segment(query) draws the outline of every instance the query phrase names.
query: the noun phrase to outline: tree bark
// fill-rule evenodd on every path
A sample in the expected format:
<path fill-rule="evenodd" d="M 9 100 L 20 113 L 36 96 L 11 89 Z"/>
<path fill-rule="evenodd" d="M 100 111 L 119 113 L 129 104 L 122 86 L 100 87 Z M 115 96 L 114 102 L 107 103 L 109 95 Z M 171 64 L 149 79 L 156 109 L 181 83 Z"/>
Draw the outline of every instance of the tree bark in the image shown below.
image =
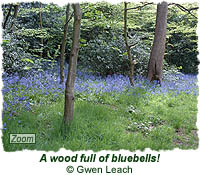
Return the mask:
<path fill-rule="evenodd" d="M 157 80 L 161 85 L 162 78 L 162 74 L 163 62 L 165 50 L 166 36 L 167 20 L 168 10 L 168 6 L 167 2 L 162 2 L 157 5 L 157 9 L 156 22 L 154 39 L 152 48 L 148 65 L 148 72 L 147 77 L 150 81 Z"/>
<path fill-rule="evenodd" d="M 67 124 L 71 124 L 72 120 L 73 120 L 74 104 L 74 86 L 76 74 L 77 66 L 77 62 L 78 54 L 80 46 L 80 34 L 81 18 L 82 14 L 81 13 L 80 4 L 77 3 L 72 5 L 74 10 L 74 16 L 73 33 L 73 37 L 72 46 L 70 54 L 69 67 L 67 79 L 66 84 L 65 93 L 65 97 L 64 116 L 64 123 Z"/>
<path fill-rule="evenodd" d="M 128 42 L 127 31 L 127 4 L 129 3 L 125 2 L 124 3 L 124 36 L 126 48 L 128 55 L 130 70 L 129 69 L 129 73 L 128 77 L 129 75 L 129 80 L 132 87 L 134 84 L 133 76 L 134 74 L 134 64 L 132 59 L 130 47 Z"/>
<path fill-rule="evenodd" d="M 70 4 L 68 4 L 66 8 L 66 22 L 64 28 L 64 34 L 61 47 L 61 51 L 60 62 L 60 83 L 64 83 L 64 67 L 65 55 L 65 51 L 67 39 L 68 26 L 69 20 L 68 22 L 69 18 L 69 14 Z"/>
<path fill-rule="evenodd" d="M 13 27 L 15 20 L 17 17 L 18 12 L 19 8 L 19 4 L 15 4 L 17 5 L 14 5 L 14 13 L 11 25 L 10 26 L 10 31 L 13 31 Z"/>
<path fill-rule="evenodd" d="M 6 27 L 6 25 L 10 16 L 12 9 L 13 5 L 11 4 L 10 3 L 10 7 L 7 15 L 6 16 L 5 20 L 3 24 L 3 29 L 7 28 Z"/>

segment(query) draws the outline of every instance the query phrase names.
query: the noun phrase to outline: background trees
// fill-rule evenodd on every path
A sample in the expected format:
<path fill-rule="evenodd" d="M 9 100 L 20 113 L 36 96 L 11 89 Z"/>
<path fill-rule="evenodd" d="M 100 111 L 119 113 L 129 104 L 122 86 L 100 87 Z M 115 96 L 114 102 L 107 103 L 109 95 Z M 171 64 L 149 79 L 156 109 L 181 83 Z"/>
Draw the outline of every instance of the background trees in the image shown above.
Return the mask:
<path fill-rule="evenodd" d="M 194 74 L 198 73 L 198 59 L 196 59 L 198 54 L 197 43 L 197 35 L 196 31 L 197 27 L 197 19 L 193 16 L 191 15 L 187 12 L 180 10 L 177 6 L 171 5 L 169 5 L 168 17 L 167 34 L 166 48 L 165 59 L 169 65 L 174 65 L 178 67 L 182 66 L 181 67 L 181 72 Z M 184 4 L 182 5 L 188 9 L 192 9 L 194 7 L 198 7 L 198 5 L 196 4 Z M 192 11 L 192 12 L 196 17 L 197 15 L 197 10 Z"/>
<path fill-rule="evenodd" d="M 15 4 L 11 5 L 3 4 L 4 19 L 4 23 L 7 27 L 4 31 L 3 49 L 7 51 L 4 54 L 4 70 L 9 73 L 20 72 L 25 72 L 30 69 L 37 70 L 44 70 L 42 63 L 51 66 L 60 58 L 61 52 L 61 47 L 64 34 L 63 26 L 66 24 L 66 7 L 62 7 L 52 4 L 42 4 L 42 8 L 40 8 L 40 3 L 19 3 L 17 16 L 14 18 L 13 33 L 9 32 L 9 27 L 12 23 L 15 12 L 14 7 Z M 123 36 L 123 13 L 124 5 L 123 3 L 115 5 L 103 2 L 97 3 L 84 3 L 80 4 L 83 14 L 82 19 L 80 53 L 78 61 L 80 67 L 92 72 L 97 73 L 103 76 L 115 74 L 122 74 L 127 75 L 129 68 L 129 62 Z M 170 4 L 169 9 L 167 30 L 166 37 L 166 47 L 164 65 L 163 69 L 168 71 L 169 67 L 178 68 L 181 72 L 190 73 L 197 73 L 197 67 L 198 63 L 197 58 L 197 37 L 196 33 L 197 19 L 187 12 L 181 10 L 176 6 Z M 133 57 L 138 62 L 135 66 L 135 74 L 146 75 L 150 51 L 153 41 L 156 16 L 156 4 L 150 4 L 145 6 L 145 3 L 129 3 L 129 8 L 133 8 L 127 13 L 128 25 L 127 23 L 128 38 L 131 43 L 137 43 L 137 45 L 130 50 Z M 69 56 L 71 45 L 71 35 L 73 20 L 68 23 L 68 29 L 69 37 L 66 43 L 65 54 L 67 62 L 69 62 Z M 197 7 L 197 4 L 181 4 L 188 9 L 193 9 Z M 40 13 L 42 13 L 42 28 L 40 28 Z M 196 11 L 194 10 L 192 12 L 196 17 Z M 42 59 L 39 58 L 42 50 Z M 43 45 L 41 48 L 41 40 L 43 40 Z M 144 8 L 135 8 L 140 6 Z"/>
<path fill-rule="evenodd" d="M 3 43 L 4 55 L 4 59 L 3 63 L 4 69 L 7 73 L 11 74 L 16 72 L 25 73 L 28 69 L 39 70 L 44 70 L 44 66 L 42 66 L 44 62 L 47 67 L 52 65 L 56 60 L 55 58 L 59 56 L 60 50 L 61 41 L 63 29 L 63 21 L 64 9 L 52 4 L 43 4 L 41 9 L 40 7 L 40 3 L 34 2 L 36 3 L 20 3 L 19 13 L 15 19 L 14 27 L 16 29 L 12 32 L 6 29 L 3 34 Z M 7 14 L 9 9 L 9 5 L 3 5 L 4 15 L 5 17 Z M 13 12 L 12 10 L 6 26 L 9 26 L 12 21 Z M 42 21 L 43 19 L 42 30 L 40 24 L 40 15 L 42 12 Z M 41 40 L 43 40 L 43 46 L 41 46 Z M 40 55 L 41 51 L 43 54 L 41 59 Z"/>

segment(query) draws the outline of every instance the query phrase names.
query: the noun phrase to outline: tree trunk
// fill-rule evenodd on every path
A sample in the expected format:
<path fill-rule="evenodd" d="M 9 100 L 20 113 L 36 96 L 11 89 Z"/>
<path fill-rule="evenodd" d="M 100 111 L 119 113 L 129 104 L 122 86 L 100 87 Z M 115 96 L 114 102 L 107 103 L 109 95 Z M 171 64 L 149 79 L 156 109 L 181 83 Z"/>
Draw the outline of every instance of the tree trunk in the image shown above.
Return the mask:
<path fill-rule="evenodd" d="M 43 27 L 42 22 L 42 4 L 40 1 L 40 29 L 42 30 Z M 43 56 L 43 44 L 44 42 L 42 37 L 40 40 L 41 47 L 40 56 L 41 59 Z"/>
<path fill-rule="evenodd" d="M 6 16 L 5 20 L 3 24 L 3 29 L 7 28 L 6 27 L 6 25 L 10 16 L 12 9 L 13 5 L 11 4 L 10 3 L 10 7 L 7 15 Z"/>
<path fill-rule="evenodd" d="M 64 28 L 64 33 L 61 49 L 60 64 L 60 83 L 64 83 L 64 67 L 65 55 L 65 51 L 67 39 L 68 26 L 69 20 L 68 22 L 69 18 L 69 12 L 70 4 L 68 4 L 66 8 L 66 22 Z"/>
<path fill-rule="evenodd" d="M 134 74 L 134 64 L 132 59 L 130 47 L 128 42 L 127 31 L 127 4 L 129 3 L 125 2 L 124 3 L 124 36 L 126 48 L 128 55 L 130 69 L 129 72 L 128 76 L 129 74 L 129 80 L 132 87 L 134 84 L 133 76 Z"/>
<path fill-rule="evenodd" d="M 162 77 L 162 71 L 164 55 L 165 51 L 166 35 L 167 20 L 168 10 L 168 6 L 167 2 L 162 2 L 157 5 L 157 9 L 156 22 L 154 39 L 152 48 L 148 65 L 148 72 L 147 77 L 150 81 L 157 80 L 161 85 Z"/>
<path fill-rule="evenodd" d="M 13 31 L 13 26 L 15 22 L 15 20 L 17 17 L 18 12 L 19 8 L 19 4 L 15 4 L 17 5 L 14 5 L 14 13 L 11 25 L 10 26 L 10 31 Z"/>
<path fill-rule="evenodd" d="M 73 119 L 74 105 L 74 86 L 76 74 L 77 64 L 78 53 L 80 45 L 80 33 L 81 17 L 81 13 L 80 4 L 77 3 L 72 5 L 74 10 L 74 16 L 73 33 L 73 37 L 72 46 L 70 54 L 69 66 L 68 75 L 66 83 L 65 96 L 64 117 L 64 120 L 65 124 L 69 124 L 71 123 Z"/>

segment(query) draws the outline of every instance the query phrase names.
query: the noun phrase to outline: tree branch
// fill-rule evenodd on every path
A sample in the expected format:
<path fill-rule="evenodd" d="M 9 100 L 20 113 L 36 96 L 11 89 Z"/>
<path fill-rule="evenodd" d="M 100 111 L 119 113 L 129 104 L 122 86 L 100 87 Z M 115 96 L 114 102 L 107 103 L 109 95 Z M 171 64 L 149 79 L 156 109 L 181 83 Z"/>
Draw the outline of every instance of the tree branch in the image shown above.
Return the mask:
<path fill-rule="evenodd" d="M 196 7 L 189 9 L 189 11 L 198 10 L 199 8 L 200 7 Z"/>
<path fill-rule="evenodd" d="M 74 12 L 72 12 L 71 16 L 70 16 L 68 21 L 65 23 L 68 24 L 74 15 Z"/>
<path fill-rule="evenodd" d="M 135 47 L 138 43 L 133 43 L 135 44 L 128 45 L 129 48 Z"/>
<path fill-rule="evenodd" d="M 193 13 L 192 15 L 191 11 L 196 10 L 200 7 L 196 7 L 188 9 L 183 6 L 179 4 L 173 3 L 168 4 L 171 5 L 175 5 L 176 6 L 181 10 L 185 12 L 189 12 L 187 13 L 193 16 L 193 17 L 197 19 L 197 18 Z"/>
<path fill-rule="evenodd" d="M 125 9 L 126 11 L 136 9 L 140 9 L 141 11 L 141 8 L 145 7 L 145 6 L 153 4 L 154 3 L 145 3 L 145 4 L 141 6 L 137 6 L 132 8 L 129 8 Z"/>

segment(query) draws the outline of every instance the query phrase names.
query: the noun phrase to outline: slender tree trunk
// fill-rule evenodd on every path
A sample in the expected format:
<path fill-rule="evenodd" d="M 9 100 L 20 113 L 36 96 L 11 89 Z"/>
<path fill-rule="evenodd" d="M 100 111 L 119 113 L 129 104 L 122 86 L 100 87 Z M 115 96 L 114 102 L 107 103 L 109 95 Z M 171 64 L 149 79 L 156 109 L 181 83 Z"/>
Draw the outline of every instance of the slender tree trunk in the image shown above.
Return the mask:
<path fill-rule="evenodd" d="M 163 62 L 165 50 L 166 36 L 167 20 L 168 10 L 168 6 L 167 2 L 162 2 L 157 5 L 157 9 L 156 22 L 154 39 L 152 48 L 148 65 L 148 72 L 147 77 L 150 81 L 157 80 L 158 80 L 160 84 L 162 80 L 162 74 Z"/>
<path fill-rule="evenodd" d="M 16 18 L 18 13 L 19 5 L 20 4 L 16 4 L 15 6 L 14 4 L 14 13 L 13 17 Z"/>
<path fill-rule="evenodd" d="M 77 66 L 77 61 L 80 44 L 80 35 L 81 17 L 82 16 L 81 13 L 80 4 L 77 3 L 72 5 L 74 10 L 74 16 L 73 33 L 73 37 L 72 46 L 70 54 L 70 58 L 69 65 L 68 75 L 66 83 L 65 96 L 64 117 L 64 120 L 65 124 L 69 124 L 71 123 L 73 119 L 74 105 L 74 86 L 76 74 Z"/>
<path fill-rule="evenodd" d="M 42 4 L 40 1 L 40 27 L 41 31 L 43 27 L 42 20 Z M 43 56 L 43 44 L 44 42 L 42 37 L 40 40 L 41 48 L 42 50 L 40 52 L 40 58 L 44 57 Z"/>
<path fill-rule="evenodd" d="M 15 20 L 17 17 L 19 6 L 19 4 L 15 4 L 17 5 L 14 5 L 14 13 L 11 25 L 10 26 L 10 30 L 13 31 L 13 26 L 15 22 Z"/>
<path fill-rule="evenodd" d="M 64 28 L 64 34 L 62 42 L 61 50 L 60 63 L 60 83 L 64 83 L 64 69 L 65 55 L 65 51 L 67 39 L 68 26 L 69 20 L 68 22 L 69 18 L 69 14 L 70 4 L 68 4 L 66 8 L 66 22 Z"/>
<path fill-rule="evenodd" d="M 130 47 L 128 42 L 127 31 L 127 2 L 124 2 L 124 36 L 126 48 L 128 55 L 130 69 L 129 72 L 129 80 L 132 87 L 134 84 L 133 76 L 134 74 L 134 64 L 132 59 Z"/>
<path fill-rule="evenodd" d="M 3 29 L 7 28 L 6 27 L 6 25 L 10 16 L 12 9 L 13 5 L 11 4 L 10 3 L 10 7 L 7 15 L 6 16 L 5 20 L 3 24 Z"/>

